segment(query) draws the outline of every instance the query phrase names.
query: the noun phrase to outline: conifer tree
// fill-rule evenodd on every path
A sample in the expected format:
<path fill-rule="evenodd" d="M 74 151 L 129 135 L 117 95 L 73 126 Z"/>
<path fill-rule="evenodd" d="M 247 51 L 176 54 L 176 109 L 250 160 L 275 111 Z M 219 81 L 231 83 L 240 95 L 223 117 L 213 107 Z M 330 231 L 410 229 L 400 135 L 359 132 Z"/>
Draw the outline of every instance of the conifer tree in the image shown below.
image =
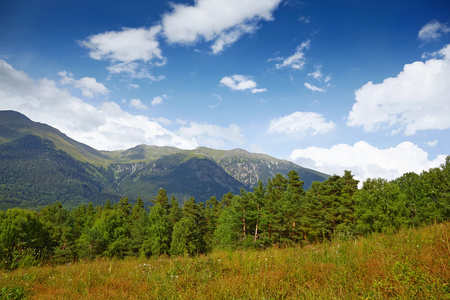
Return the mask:
<path fill-rule="evenodd" d="M 171 224 L 172 229 L 174 225 L 181 220 L 182 216 L 182 210 L 179 206 L 177 199 L 172 195 L 171 197 L 170 206 L 168 217 L 169 220 Z"/>
<path fill-rule="evenodd" d="M 169 254 L 171 239 L 170 232 L 171 234 L 171 226 L 166 209 L 163 207 L 161 202 L 157 202 L 150 210 L 149 217 L 149 224 L 148 234 L 142 246 L 141 251 L 141 255 L 144 255 L 148 257 L 153 255 L 157 256 L 167 254 Z"/>
<path fill-rule="evenodd" d="M 130 243 L 128 246 L 129 251 L 129 255 L 135 256 L 139 254 L 139 250 L 144 242 L 145 237 L 148 230 L 148 216 L 145 210 L 143 201 L 139 196 L 136 203 L 132 208 L 131 216 L 130 233 Z"/>
<path fill-rule="evenodd" d="M 203 219 L 204 217 L 200 208 L 192 197 L 183 205 L 183 214 L 181 220 L 177 223 L 175 225 L 173 229 L 170 253 L 173 255 L 180 255 L 187 254 L 192 255 L 204 252 L 205 246 L 201 232 L 203 231 L 202 225 L 204 224 Z"/>

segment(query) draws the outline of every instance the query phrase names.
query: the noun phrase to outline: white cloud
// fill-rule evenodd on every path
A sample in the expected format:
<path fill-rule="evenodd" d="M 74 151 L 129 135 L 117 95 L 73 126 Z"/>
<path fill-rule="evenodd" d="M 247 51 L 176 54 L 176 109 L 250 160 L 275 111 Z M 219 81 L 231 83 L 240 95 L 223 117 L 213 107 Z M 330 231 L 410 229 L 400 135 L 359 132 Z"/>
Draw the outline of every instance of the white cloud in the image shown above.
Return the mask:
<path fill-rule="evenodd" d="M 130 101 L 130 105 L 135 108 L 141 110 L 147 110 L 149 109 L 148 106 L 143 103 L 142 102 L 140 99 L 131 99 Z"/>
<path fill-rule="evenodd" d="M 332 79 L 330 75 L 324 76 L 324 75 L 321 70 L 322 66 L 320 65 L 319 65 L 315 67 L 315 71 L 312 72 L 307 74 L 309 76 L 315 79 L 320 82 L 323 80 L 326 84 L 327 83 Z"/>
<path fill-rule="evenodd" d="M 268 130 L 268 133 L 276 133 L 276 132 L 289 134 L 294 135 L 300 134 L 301 135 L 311 132 L 312 135 L 328 132 L 335 128 L 335 124 L 331 121 L 327 122 L 322 115 L 317 113 L 311 112 L 295 112 L 291 114 L 286 116 L 271 120 Z"/>
<path fill-rule="evenodd" d="M 111 31 L 90 36 L 87 40 L 79 42 L 79 43 L 90 50 L 90 57 L 97 60 L 110 60 L 114 62 L 121 62 L 128 63 L 140 60 L 147 62 L 155 58 L 163 60 L 162 52 L 156 39 L 162 28 L 158 25 L 148 29 L 142 28 L 123 28 L 122 31 Z"/>
<path fill-rule="evenodd" d="M 347 126 L 363 126 L 365 131 L 375 131 L 383 125 L 387 128 L 394 127 L 394 133 L 404 129 L 405 135 L 412 135 L 421 130 L 439 129 L 441 130 L 450 128 L 450 83 L 450 44 L 439 51 L 442 59 L 431 59 L 425 62 L 418 61 L 404 66 L 403 71 L 393 78 L 388 78 L 378 85 L 369 82 L 355 92 L 355 98 L 356 102 L 349 114 Z"/>
<path fill-rule="evenodd" d="M 439 155 L 435 160 L 429 160 L 426 152 L 411 142 L 405 142 L 401 143 L 395 147 L 384 149 L 380 149 L 373 146 L 364 141 L 360 141 L 353 145 L 343 144 L 334 145 L 330 148 L 309 147 L 305 149 L 296 149 L 290 154 L 290 159 L 299 164 L 305 167 L 311 168 L 329 174 L 343 175 L 344 170 L 351 170 L 357 180 L 363 181 L 369 178 L 383 178 L 389 180 L 395 179 L 407 172 L 414 172 L 419 173 L 430 168 L 436 167 L 445 162 L 445 155 Z"/>
<path fill-rule="evenodd" d="M 213 97 L 217 100 L 215 104 L 212 104 L 208 106 L 211 108 L 215 108 L 219 106 L 222 101 L 222 97 L 220 95 L 216 94 L 212 94 Z"/>
<path fill-rule="evenodd" d="M 257 88 L 251 90 L 252 95 L 253 94 L 257 93 L 266 92 L 267 90 L 266 88 L 256 89 Z"/>
<path fill-rule="evenodd" d="M 140 63 L 133 62 L 127 63 L 116 63 L 111 65 L 106 68 L 112 74 L 118 74 L 123 73 L 134 79 L 148 79 L 156 82 L 165 79 L 165 76 L 161 75 L 159 76 L 155 76 L 151 74 L 146 66 Z"/>
<path fill-rule="evenodd" d="M 221 84 L 226 86 L 233 90 L 237 90 L 241 91 L 250 90 L 252 94 L 253 93 L 258 93 L 268 91 L 265 88 L 259 89 L 256 88 L 257 84 L 254 80 L 252 80 L 250 76 L 238 75 L 234 75 L 230 77 L 223 77 L 220 82 Z"/>
<path fill-rule="evenodd" d="M 170 98 L 166 95 L 163 95 L 161 96 L 154 97 L 151 103 L 151 105 L 158 105 L 163 103 L 163 100 Z"/>
<path fill-rule="evenodd" d="M 450 31 L 450 27 L 446 25 L 448 24 L 443 24 L 436 20 L 433 20 L 428 23 L 422 27 L 418 34 L 418 38 L 422 40 L 428 42 L 426 41 L 438 40 L 443 33 L 449 33 Z"/>
<path fill-rule="evenodd" d="M 90 36 L 87 40 L 78 42 L 80 45 L 90 50 L 89 53 L 90 57 L 97 60 L 107 60 L 112 63 L 107 69 L 111 74 L 125 73 L 134 78 L 148 78 L 156 82 L 158 79 L 150 74 L 146 68 L 142 66 L 141 62 L 146 63 L 152 63 L 158 66 L 166 64 L 167 60 L 162 54 L 157 37 L 163 28 L 159 24 L 148 29 L 144 28 L 124 28 L 120 31 L 110 31 Z"/>
<path fill-rule="evenodd" d="M 301 16 L 299 19 L 299 21 L 304 23 L 306 24 L 310 24 L 311 20 L 312 19 L 308 16 Z"/>
<path fill-rule="evenodd" d="M 300 70 L 304 68 L 305 62 L 306 61 L 305 57 L 305 53 L 309 48 L 310 44 L 310 40 L 307 40 L 299 45 L 296 49 L 296 52 L 291 56 L 287 58 L 283 59 L 283 62 L 279 64 L 276 64 L 276 68 L 280 69 L 286 67 L 290 67 L 294 69 L 298 69 Z"/>
<path fill-rule="evenodd" d="M 126 86 L 130 89 L 137 89 L 141 87 L 137 84 L 136 84 L 131 83 Z"/>
<path fill-rule="evenodd" d="M 437 146 L 438 142 L 438 140 L 432 140 L 434 141 L 430 141 L 426 143 L 429 147 L 433 147 Z"/>
<path fill-rule="evenodd" d="M 209 147 L 216 148 L 223 148 L 228 146 L 230 142 L 236 145 L 242 144 L 246 142 L 246 140 L 242 134 L 240 127 L 234 124 L 231 124 L 227 127 L 222 127 L 215 125 L 206 123 L 202 124 L 195 122 L 191 122 L 187 125 L 185 125 L 175 132 L 186 140 L 190 140 L 192 143 Z"/>
<path fill-rule="evenodd" d="M 87 97 L 92 98 L 96 95 L 108 95 L 110 91 L 101 83 L 97 82 L 95 78 L 89 77 L 84 77 L 78 80 L 73 78 L 73 74 L 68 74 L 65 70 L 58 73 L 62 78 L 60 81 L 63 84 L 72 84 L 78 88 L 82 91 L 83 96 Z"/>
<path fill-rule="evenodd" d="M 316 70 L 315 71 L 308 74 L 306 75 L 313 77 L 315 79 L 316 79 L 320 81 L 320 79 L 321 79 L 323 75 L 320 69 L 321 68 L 316 68 Z"/>
<path fill-rule="evenodd" d="M 166 118 L 162 117 L 157 117 L 159 118 L 153 118 L 149 119 L 152 120 L 162 125 L 167 126 L 173 123 L 172 122 L 172 121 Z"/>
<path fill-rule="evenodd" d="M 192 44 L 203 38 L 206 42 L 213 42 L 212 49 L 214 53 L 218 53 L 222 51 L 224 47 L 233 43 L 239 39 L 242 35 L 256 31 L 258 27 L 258 23 L 262 20 L 268 21 L 272 20 L 272 13 L 278 6 L 281 0 L 229 0 L 225 1 L 219 0 L 197 0 L 193 6 L 178 4 L 173 4 L 173 12 L 164 15 L 162 21 L 164 34 L 169 43 Z"/>
<path fill-rule="evenodd" d="M 325 92 L 326 92 L 326 89 L 317 87 L 317 86 L 307 83 L 304 83 L 304 86 L 308 89 L 312 91 Z"/>
<path fill-rule="evenodd" d="M 168 145 L 185 149 L 192 149 L 199 146 L 224 146 L 227 140 L 238 144 L 245 142 L 238 126 L 233 124 L 226 128 L 215 125 L 192 123 L 188 126 L 182 125 L 178 133 L 167 130 L 161 124 L 171 123 L 166 119 L 158 119 L 152 120 L 142 115 L 133 115 L 123 110 L 116 102 L 104 102 L 97 106 L 91 105 L 78 98 L 73 96 L 66 90 L 60 88 L 55 81 L 46 78 L 35 80 L 29 77 L 26 73 L 16 70 L 4 60 L 0 60 L 0 109 L 18 111 L 26 115 L 34 121 L 45 123 L 58 129 L 74 139 L 98 149 L 107 150 L 127 149 L 139 144 L 166 146 Z M 140 102 L 134 101 L 135 105 Z"/>

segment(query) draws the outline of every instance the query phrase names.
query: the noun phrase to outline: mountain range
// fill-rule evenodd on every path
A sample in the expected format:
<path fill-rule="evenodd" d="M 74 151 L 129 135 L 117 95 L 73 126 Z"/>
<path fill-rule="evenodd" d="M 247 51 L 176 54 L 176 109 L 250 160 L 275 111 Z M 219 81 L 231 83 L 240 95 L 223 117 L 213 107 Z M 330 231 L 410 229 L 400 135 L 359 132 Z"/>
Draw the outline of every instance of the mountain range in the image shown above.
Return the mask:
<path fill-rule="evenodd" d="M 126 150 L 110 151 L 100 151 L 74 140 L 51 126 L 33 121 L 21 113 L 14 111 L 0 111 L 0 210 L 16 207 L 39 209 L 58 200 L 66 207 L 72 207 L 90 202 L 100 204 L 109 199 L 114 202 L 123 197 L 129 197 L 132 202 L 140 196 L 146 205 L 151 205 L 151 199 L 158 194 L 159 188 L 164 188 L 168 195 L 174 195 L 181 203 L 193 196 L 198 201 L 203 202 L 213 196 L 219 198 L 228 193 L 238 194 L 241 189 L 250 190 L 261 180 L 264 184 L 277 174 L 285 175 L 294 169 L 305 183 L 304 188 L 307 189 L 313 181 L 325 181 L 329 175 L 299 166 L 291 162 L 262 154 L 251 153 L 241 149 L 219 150 L 202 147 L 191 150 L 184 150 L 169 146 L 140 145 Z"/>

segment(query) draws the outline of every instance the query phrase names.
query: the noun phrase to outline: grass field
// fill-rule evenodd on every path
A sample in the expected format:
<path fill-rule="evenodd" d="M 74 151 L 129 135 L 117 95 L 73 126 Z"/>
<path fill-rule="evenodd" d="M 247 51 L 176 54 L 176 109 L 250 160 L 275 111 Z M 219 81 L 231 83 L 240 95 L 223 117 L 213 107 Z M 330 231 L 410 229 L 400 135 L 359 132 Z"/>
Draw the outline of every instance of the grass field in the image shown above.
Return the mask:
<path fill-rule="evenodd" d="M 394 235 L 375 234 L 370 237 L 283 249 L 272 248 L 262 251 L 215 252 L 206 256 L 194 257 L 157 258 L 145 260 L 136 259 L 83 261 L 64 265 L 23 268 L 10 272 L 0 271 L 0 299 L 7 299 L 121 299 L 392 299 L 450 299 L 450 222 L 417 229 L 405 229 Z"/>

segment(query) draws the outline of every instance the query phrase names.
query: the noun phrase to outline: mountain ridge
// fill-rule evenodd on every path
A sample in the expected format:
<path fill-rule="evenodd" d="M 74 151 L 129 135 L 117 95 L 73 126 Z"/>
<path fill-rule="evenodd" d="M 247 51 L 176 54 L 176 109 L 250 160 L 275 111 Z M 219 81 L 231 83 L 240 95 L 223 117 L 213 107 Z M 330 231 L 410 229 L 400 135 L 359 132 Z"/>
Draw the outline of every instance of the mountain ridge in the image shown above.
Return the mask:
<path fill-rule="evenodd" d="M 124 150 L 100 151 L 74 140 L 58 130 L 46 124 L 35 122 L 19 112 L 11 111 L 0 111 L 0 159 L 7 168 L 0 168 L 0 209 L 7 207 L 4 203 L 10 200 L 22 207 L 42 207 L 45 203 L 57 200 L 70 206 L 74 198 L 78 202 L 101 202 L 109 198 L 115 200 L 127 196 L 134 200 L 141 196 L 149 206 L 151 197 L 156 196 L 159 188 L 165 188 L 168 194 L 174 195 L 184 201 L 192 196 L 199 201 L 205 201 L 212 196 L 219 198 L 229 192 L 236 194 L 242 189 L 251 190 L 260 180 L 264 183 L 277 174 L 287 175 L 288 171 L 295 170 L 305 183 L 306 190 L 313 181 L 323 181 L 330 176 L 325 174 L 299 166 L 289 161 L 275 158 L 265 154 L 249 152 L 243 149 L 221 150 L 204 147 L 198 147 L 192 150 L 186 150 L 168 146 L 147 145 L 143 144 Z M 42 192 L 34 180 L 34 185 L 29 182 L 30 178 L 41 178 L 43 183 L 45 176 L 59 183 L 62 191 L 51 191 L 49 195 Z M 34 156 L 25 156 L 28 146 L 32 150 L 33 145 L 40 145 Z M 23 157 L 15 156 L 14 161 L 7 161 L 7 156 L 16 153 L 22 153 Z M 89 188 L 91 192 L 84 195 L 81 187 Z M 33 205 L 33 192 L 40 197 Z M 45 161 L 41 161 L 43 150 L 46 154 Z M 54 170 L 45 175 L 41 170 Z M 51 169 L 52 163 L 60 169 Z M 73 178 L 65 174 L 75 174 Z M 16 186 L 12 178 L 18 180 Z M 17 191 L 27 191 L 22 194 Z M 68 166 L 66 171 L 64 164 Z"/>

